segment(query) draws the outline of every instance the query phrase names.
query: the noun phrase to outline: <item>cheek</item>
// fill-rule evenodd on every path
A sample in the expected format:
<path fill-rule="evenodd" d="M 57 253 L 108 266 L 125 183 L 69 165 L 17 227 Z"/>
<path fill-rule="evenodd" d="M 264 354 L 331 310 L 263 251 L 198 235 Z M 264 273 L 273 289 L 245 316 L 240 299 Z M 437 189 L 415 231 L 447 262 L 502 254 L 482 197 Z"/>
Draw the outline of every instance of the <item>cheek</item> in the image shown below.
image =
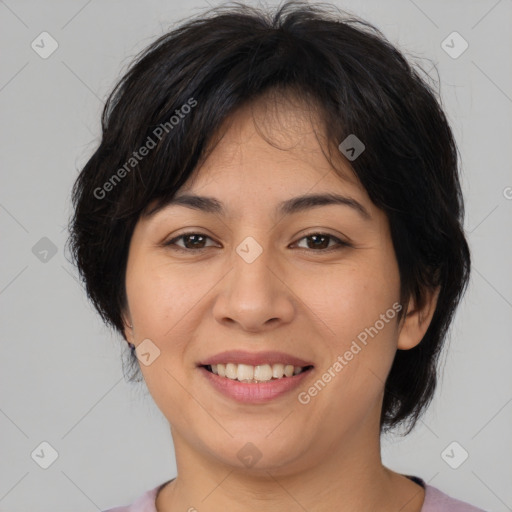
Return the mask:
<path fill-rule="evenodd" d="M 146 337 L 153 337 L 161 342 L 168 336 L 173 337 L 174 327 L 191 312 L 200 299 L 208 290 L 206 276 L 197 276 L 183 269 L 179 270 L 160 260 L 147 256 L 143 258 L 134 258 L 127 268 L 126 283 L 130 312 L 137 323 L 138 335 Z"/>
<path fill-rule="evenodd" d="M 189 323 L 195 312 L 194 307 L 205 292 L 201 290 L 200 279 L 196 279 L 190 273 L 176 271 L 169 264 L 147 255 L 134 255 L 127 266 L 126 285 L 130 312 L 134 323 L 137 342 L 147 339 L 153 341 L 160 351 L 158 355 L 150 365 L 139 364 L 143 376 L 147 387 L 156 404 L 172 424 L 180 425 L 181 412 L 185 406 L 189 397 L 183 389 L 184 375 L 186 370 L 183 366 L 184 356 L 191 332 Z"/>
<path fill-rule="evenodd" d="M 331 339 L 333 343 L 343 343 L 355 337 L 366 328 L 374 325 L 391 308 L 386 320 L 395 316 L 393 304 L 399 300 L 399 278 L 397 268 L 387 265 L 370 264 L 372 265 L 339 265 L 331 267 L 326 271 L 303 274 L 296 279 L 294 288 L 303 303 L 313 312 L 317 322 L 327 339 Z M 386 331 L 390 325 L 396 323 L 396 318 L 394 322 L 386 322 Z"/>
<path fill-rule="evenodd" d="M 322 362 L 318 370 L 318 379 L 303 390 L 299 401 L 315 408 L 328 424 L 339 425 L 359 424 L 368 412 L 377 406 L 396 351 L 398 334 L 397 319 L 400 308 L 398 270 L 392 266 L 369 265 L 346 268 L 340 268 L 319 280 L 319 276 L 309 277 L 309 290 L 316 290 L 315 294 L 310 294 L 307 303 L 317 318 L 317 325 L 321 326 L 323 336 L 318 337 Z"/>
<path fill-rule="evenodd" d="M 329 271 L 308 276 L 300 293 L 308 298 L 306 302 L 318 319 L 324 335 L 319 337 L 323 354 L 320 380 L 328 383 L 329 389 L 317 403 L 328 407 L 332 401 L 350 408 L 355 416 L 362 415 L 379 397 L 396 352 L 398 335 L 397 318 L 400 309 L 399 300 L 400 285 L 398 268 L 393 253 L 382 251 L 367 251 L 368 258 L 362 258 L 355 263 L 332 266 Z M 334 410 L 330 413 L 337 422 L 340 413 Z M 315 290 L 308 296 L 303 294 L 308 290 Z M 322 388 L 323 384 L 319 383 L 318 387 Z M 359 399 L 354 402 L 355 395 Z"/>

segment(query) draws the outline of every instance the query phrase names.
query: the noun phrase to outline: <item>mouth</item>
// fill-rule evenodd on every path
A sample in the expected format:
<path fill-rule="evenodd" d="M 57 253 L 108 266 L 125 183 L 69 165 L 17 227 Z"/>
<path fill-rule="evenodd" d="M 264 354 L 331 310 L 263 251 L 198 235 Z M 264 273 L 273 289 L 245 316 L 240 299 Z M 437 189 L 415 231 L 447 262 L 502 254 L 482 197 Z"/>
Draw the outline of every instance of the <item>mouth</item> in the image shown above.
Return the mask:
<path fill-rule="evenodd" d="M 236 381 L 247 384 L 254 384 L 283 379 L 289 379 L 297 375 L 310 371 L 314 365 L 297 366 L 292 364 L 285 364 L 281 363 L 254 365 L 239 363 L 219 363 L 217 364 L 199 365 L 205 370 L 220 377 Z"/>
<path fill-rule="evenodd" d="M 309 361 L 297 357 L 292 354 L 275 351 L 266 351 L 257 353 L 238 350 L 230 350 L 215 355 L 196 364 L 207 385 L 224 396 L 239 403 L 248 404 L 263 404 L 281 397 L 290 396 L 291 391 L 302 385 L 314 369 L 314 365 Z"/>
<path fill-rule="evenodd" d="M 312 372 L 314 367 L 310 365 L 302 367 L 280 364 L 264 364 L 253 366 L 244 364 L 228 363 L 219 363 L 210 365 L 200 365 L 198 368 L 205 379 L 206 383 L 222 395 L 238 403 L 250 405 L 264 404 L 284 396 L 290 397 L 290 393 L 303 385 L 308 377 Z"/>

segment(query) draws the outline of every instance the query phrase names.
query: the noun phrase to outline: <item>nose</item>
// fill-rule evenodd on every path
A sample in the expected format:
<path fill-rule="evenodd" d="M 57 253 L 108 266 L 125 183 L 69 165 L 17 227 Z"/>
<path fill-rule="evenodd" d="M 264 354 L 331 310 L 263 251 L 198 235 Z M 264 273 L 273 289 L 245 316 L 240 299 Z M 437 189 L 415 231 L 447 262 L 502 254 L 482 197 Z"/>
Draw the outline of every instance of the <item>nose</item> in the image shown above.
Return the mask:
<path fill-rule="evenodd" d="M 235 252 L 233 256 L 233 268 L 222 281 L 221 288 L 215 302 L 213 314 L 217 321 L 226 325 L 237 326 L 241 329 L 248 332 L 260 332 L 275 328 L 280 325 L 291 322 L 295 313 L 296 303 L 292 290 L 286 282 L 286 273 L 277 260 L 273 259 L 269 251 L 264 250 L 255 260 L 246 259 Z"/>

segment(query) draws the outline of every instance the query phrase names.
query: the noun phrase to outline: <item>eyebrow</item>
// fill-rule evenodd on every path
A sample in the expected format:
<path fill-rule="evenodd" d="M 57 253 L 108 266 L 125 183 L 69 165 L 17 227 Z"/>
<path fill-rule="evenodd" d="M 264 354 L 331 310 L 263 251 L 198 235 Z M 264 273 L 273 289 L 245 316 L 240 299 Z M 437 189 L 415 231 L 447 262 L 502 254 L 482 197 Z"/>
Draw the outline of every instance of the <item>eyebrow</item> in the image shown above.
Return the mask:
<path fill-rule="evenodd" d="M 299 196 L 283 201 L 276 206 L 276 215 L 289 215 L 304 211 L 312 208 L 330 205 L 341 205 L 349 207 L 355 210 L 364 220 L 371 220 L 371 216 L 367 210 L 363 205 L 353 198 L 333 193 L 325 193 L 321 194 L 312 194 Z M 147 217 L 151 217 L 160 210 L 171 206 L 178 205 L 216 215 L 226 216 L 226 212 L 222 203 L 213 197 L 183 194 L 174 197 L 162 204 L 153 208 L 147 213 Z"/>

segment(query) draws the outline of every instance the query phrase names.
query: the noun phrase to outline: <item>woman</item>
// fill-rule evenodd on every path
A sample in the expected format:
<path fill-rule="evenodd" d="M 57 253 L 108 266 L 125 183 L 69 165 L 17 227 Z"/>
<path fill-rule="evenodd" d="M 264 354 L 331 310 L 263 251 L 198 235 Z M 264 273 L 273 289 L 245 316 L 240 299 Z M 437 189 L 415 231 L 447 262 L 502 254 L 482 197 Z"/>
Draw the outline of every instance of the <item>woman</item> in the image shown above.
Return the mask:
<path fill-rule="evenodd" d="M 458 175 L 457 151 L 452 132 L 432 90 L 379 31 L 367 23 L 303 2 L 287 2 L 271 15 L 243 5 L 216 8 L 210 14 L 188 21 L 147 47 L 116 87 L 104 108 L 102 143 L 79 175 L 73 193 L 75 212 L 71 227 L 71 248 L 91 300 L 105 321 L 121 333 L 131 349 L 132 380 L 141 375 L 171 428 L 179 476 L 150 490 L 132 504 L 112 511 L 244 510 L 287 511 L 475 511 L 479 509 L 445 495 L 416 476 L 398 474 L 382 465 L 379 434 L 401 424 L 411 429 L 432 398 L 436 383 L 436 361 L 469 276 L 470 256 L 462 227 L 464 210 Z"/>

